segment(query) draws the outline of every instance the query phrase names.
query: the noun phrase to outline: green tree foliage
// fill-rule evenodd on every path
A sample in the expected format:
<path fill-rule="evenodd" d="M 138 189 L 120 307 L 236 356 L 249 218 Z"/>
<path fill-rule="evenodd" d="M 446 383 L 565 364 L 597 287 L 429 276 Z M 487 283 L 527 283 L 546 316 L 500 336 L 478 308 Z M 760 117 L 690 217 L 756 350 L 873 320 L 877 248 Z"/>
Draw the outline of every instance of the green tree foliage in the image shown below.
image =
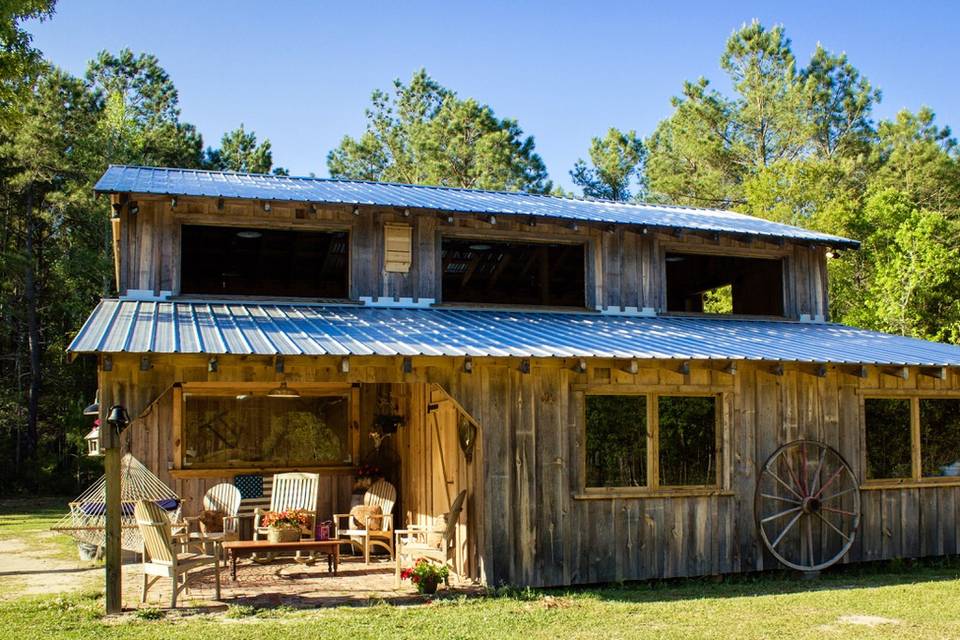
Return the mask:
<path fill-rule="evenodd" d="M 497 118 L 491 107 L 470 99 L 463 99 L 431 78 L 422 69 L 414 74 L 408 85 L 396 79 L 393 94 L 378 90 L 373 92 L 371 106 L 367 111 L 367 129 L 358 139 L 346 135 L 338 146 L 327 157 L 328 170 L 333 177 L 500 190 L 519 190 L 540 193 L 550 192 L 551 186 L 544 163 L 536 152 L 533 137 L 525 136 L 515 120 Z"/>
<path fill-rule="evenodd" d="M 31 35 L 20 25 L 26 19 L 48 19 L 53 13 L 56 0 L 4 0 L 0 5 L 0 110 L 0 115 L 7 115 L 8 109 L 16 99 L 20 98 L 42 67 L 42 57 L 40 52 L 31 46 Z"/>
<path fill-rule="evenodd" d="M 224 134 L 221 140 L 221 145 L 219 149 L 207 148 L 204 164 L 205 168 L 223 171 L 245 172 L 266 174 L 272 172 L 277 175 L 288 175 L 287 171 L 281 167 L 273 168 L 272 148 L 269 139 L 264 139 L 259 145 L 254 131 L 246 132 L 242 123 L 240 127 Z"/>
<path fill-rule="evenodd" d="M 936 125 L 933 112 L 925 108 L 915 113 L 901 112 L 894 120 L 874 123 L 871 112 L 882 96 L 844 55 L 834 55 L 818 44 L 807 65 L 800 68 L 782 26 L 768 29 L 756 22 L 733 32 L 721 57 L 721 67 L 727 74 L 734 92 L 729 96 L 713 89 L 707 79 L 684 83 L 681 95 L 673 100 L 674 112 L 659 124 L 647 141 L 647 179 L 653 199 L 690 205 L 730 207 L 759 216 L 860 239 L 864 249 L 846 252 L 830 262 L 832 318 L 841 322 L 925 338 L 959 341 L 960 279 L 955 268 L 960 227 L 960 161 L 950 130 Z"/>
<path fill-rule="evenodd" d="M 574 183 L 583 189 L 583 196 L 619 201 L 626 201 L 632 198 L 631 183 L 637 180 L 639 190 L 638 197 L 642 197 L 644 188 L 643 179 L 644 175 L 643 168 L 646 152 L 643 142 L 634 131 L 624 132 L 611 127 L 603 139 L 596 137 L 592 139 L 589 151 L 591 167 L 583 160 L 578 160 L 570 174 Z"/>
<path fill-rule="evenodd" d="M 135 55 L 128 49 L 123 49 L 117 56 L 103 50 L 88 66 L 86 78 L 97 99 L 107 162 L 192 168 L 201 166 L 203 158 L 201 137 L 193 125 L 181 122 L 178 93 L 173 82 L 156 57 L 150 54 Z"/>

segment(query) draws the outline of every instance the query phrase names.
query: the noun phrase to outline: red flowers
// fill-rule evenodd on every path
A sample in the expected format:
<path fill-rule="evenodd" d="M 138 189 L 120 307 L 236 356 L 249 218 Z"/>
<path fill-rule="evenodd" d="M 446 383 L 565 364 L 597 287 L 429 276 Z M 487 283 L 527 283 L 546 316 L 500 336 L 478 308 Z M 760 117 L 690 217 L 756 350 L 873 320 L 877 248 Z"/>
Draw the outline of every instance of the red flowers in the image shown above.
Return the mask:
<path fill-rule="evenodd" d="M 278 528 L 283 527 L 293 527 L 302 528 L 308 526 L 310 522 L 310 517 L 305 510 L 291 510 L 282 511 L 267 511 L 261 518 L 260 522 L 261 526 Z"/>
<path fill-rule="evenodd" d="M 413 567 L 405 569 L 401 572 L 401 578 L 405 580 L 410 580 L 413 584 L 417 586 L 418 591 L 422 593 L 433 593 L 441 580 L 447 582 L 449 575 L 449 567 L 444 564 L 433 563 L 424 558 L 420 558 L 415 563 Z"/>

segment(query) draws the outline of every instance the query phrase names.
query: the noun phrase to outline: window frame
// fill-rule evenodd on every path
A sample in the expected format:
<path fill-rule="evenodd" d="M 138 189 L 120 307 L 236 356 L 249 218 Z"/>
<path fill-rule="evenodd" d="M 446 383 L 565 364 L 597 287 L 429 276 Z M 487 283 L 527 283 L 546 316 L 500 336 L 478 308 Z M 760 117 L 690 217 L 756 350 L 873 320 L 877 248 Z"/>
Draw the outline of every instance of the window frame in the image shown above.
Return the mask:
<path fill-rule="evenodd" d="M 731 392 L 712 389 L 694 390 L 659 389 L 611 389 L 607 386 L 584 389 L 578 393 L 580 425 L 578 436 L 582 445 L 579 457 L 579 485 L 573 497 L 579 499 L 626 497 L 642 498 L 717 495 L 731 495 L 728 454 L 730 449 L 729 436 L 731 420 Z M 607 487 L 587 487 L 586 400 L 590 396 L 646 396 L 647 442 L 646 448 L 647 466 L 647 485 L 640 487 L 625 486 Z M 716 483 L 704 485 L 662 485 L 660 480 L 659 403 L 659 397 L 702 397 L 715 398 L 715 433 L 714 448 Z"/>
<path fill-rule="evenodd" d="M 283 466 L 258 464 L 253 461 L 232 465 L 207 466 L 185 465 L 186 405 L 187 396 L 212 397 L 232 397 L 244 393 L 266 394 L 269 390 L 278 386 L 281 382 L 263 383 L 197 383 L 178 383 L 172 387 L 172 419 L 173 437 L 171 474 L 175 477 L 218 477 L 231 474 L 246 473 L 299 471 L 352 471 L 358 463 L 360 444 L 359 440 L 360 408 L 359 387 L 346 383 L 310 383 L 288 382 L 289 386 L 295 389 L 305 397 L 325 397 L 338 396 L 345 397 L 348 403 L 347 445 L 350 451 L 352 464 L 339 463 Z"/>
<path fill-rule="evenodd" d="M 920 400 L 949 400 L 960 401 L 960 391 L 950 391 L 938 390 L 926 393 L 915 391 L 907 393 L 896 393 L 889 390 L 863 391 L 860 401 L 860 442 L 861 446 L 860 465 L 861 489 L 881 489 L 895 487 L 960 486 L 960 476 L 923 476 L 920 410 Z M 866 441 L 866 422 L 865 403 L 866 399 L 907 400 L 910 404 L 911 458 L 911 473 L 910 477 L 866 479 L 867 452 Z"/>
<path fill-rule="evenodd" d="M 590 310 L 595 301 L 591 288 L 591 283 L 594 276 L 591 270 L 591 264 L 596 250 L 591 238 L 580 236 L 561 235 L 547 232 L 540 234 L 521 232 L 492 230 L 483 232 L 476 229 L 447 228 L 439 231 L 435 262 L 436 284 L 436 302 L 433 306 L 462 307 L 484 307 L 514 309 L 577 310 Z M 479 243 L 504 243 L 569 245 L 582 247 L 584 256 L 583 271 L 584 277 L 583 306 L 565 306 L 498 303 L 485 303 L 448 301 L 444 300 L 443 275 L 443 244 L 446 239 L 462 241 L 475 241 Z"/>
<path fill-rule="evenodd" d="M 260 300 L 265 301 L 284 300 L 312 302 L 327 299 L 314 297 L 292 296 L 265 296 L 242 294 L 219 294 L 183 293 L 182 287 L 183 273 L 182 265 L 183 257 L 183 226 L 234 227 L 252 230 L 327 233 L 346 233 L 346 287 L 347 297 L 341 300 L 355 302 L 359 296 L 354 290 L 354 279 L 353 258 L 355 250 L 353 245 L 356 235 L 352 224 L 333 221 L 322 221 L 310 220 L 300 224 L 289 221 L 281 221 L 272 223 L 268 220 L 239 218 L 216 219 L 188 217 L 178 215 L 175 224 L 175 248 L 176 254 L 175 273 L 172 279 L 174 287 L 173 295 L 178 299 L 189 300 Z"/>
<path fill-rule="evenodd" d="M 660 295 L 661 315 L 673 316 L 702 317 L 729 319 L 760 319 L 783 320 L 793 318 L 796 314 L 795 293 L 791 284 L 793 279 L 794 267 L 793 253 L 787 246 L 775 249 L 757 248 L 736 248 L 713 246 L 707 244 L 691 246 L 691 243 L 660 241 L 658 257 L 660 280 L 663 284 Z M 781 264 L 782 292 L 781 290 L 783 315 L 739 314 L 721 314 L 680 311 L 667 311 L 667 254 L 703 255 L 710 256 L 780 260 Z"/>

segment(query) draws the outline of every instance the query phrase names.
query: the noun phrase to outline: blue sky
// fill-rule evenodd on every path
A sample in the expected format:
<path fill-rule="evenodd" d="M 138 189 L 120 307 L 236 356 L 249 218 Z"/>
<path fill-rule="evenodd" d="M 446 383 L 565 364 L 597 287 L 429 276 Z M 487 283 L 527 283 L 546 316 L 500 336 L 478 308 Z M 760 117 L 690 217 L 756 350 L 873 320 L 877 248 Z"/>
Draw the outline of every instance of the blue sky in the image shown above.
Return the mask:
<path fill-rule="evenodd" d="M 768 25 L 784 23 L 799 61 L 805 64 L 818 41 L 833 51 L 846 51 L 852 61 L 885 95 L 876 116 L 887 118 L 903 108 L 933 107 L 940 123 L 960 127 L 960 86 L 958 82 L 960 3 L 872 2 L 563 2 L 253 2 L 60 0 L 56 16 L 46 23 L 29 25 L 35 42 L 51 61 L 78 75 L 99 49 L 117 50 L 124 47 L 156 54 L 179 88 L 183 119 L 197 125 L 208 145 L 241 123 L 272 140 L 275 160 L 296 175 L 326 175 L 325 155 L 345 135 L 363 132 L 365 108 L 373 88 L 388 88 L 395 77 L 406 79 L 420 66 L 457 93 L 490 104 L 500 116 L 516 118 L 526 133 L 532 134 L 554 181 L 570 189 L 569 169 L 586 151 L 590 138 L 613 126 L 647 135 L 670 110 L 669 98 L 678 93 L 683 80 L 703 75 L 725 87 L 718 62 L 726 39 L 734 28 L 755 18 Z"/>

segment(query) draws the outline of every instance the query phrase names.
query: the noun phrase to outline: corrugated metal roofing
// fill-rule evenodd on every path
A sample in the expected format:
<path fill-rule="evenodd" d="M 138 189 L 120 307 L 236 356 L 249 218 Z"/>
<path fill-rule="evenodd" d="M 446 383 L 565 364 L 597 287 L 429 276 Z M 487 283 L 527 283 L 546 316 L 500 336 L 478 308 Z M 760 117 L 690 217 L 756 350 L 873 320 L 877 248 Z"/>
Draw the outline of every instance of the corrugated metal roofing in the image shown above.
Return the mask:
<path fill-rule="evenodd" d="M 730 233 L 822 243 L 837 247 L 858 247 L 858 241 L 807 230 L 729 211 L 569 198 L 514 192 L 503 192 L 402 184 L 179 169 L 112 165 L 94 186 L 97 193 L 138 193 L 177 196 L 196 196 L 319 203 L 371 205 L 489 215 L 521 215 L 610 224 L 622 224 L 723 233 Z"/>
<path fill-rule="evenodd" d="M 425 309 L 387 309 L 341 306 L 102 300 L 69 347 L 73 353 L 107 352 L 296 355 L 587 357 L 690 359 L 732 359 L 898 365 L 960 366 L 960 347 L 830 324 L 679 317 L 641 317 L 607 316 L 590 313 L 551 313 L 439 308 Z"/>

